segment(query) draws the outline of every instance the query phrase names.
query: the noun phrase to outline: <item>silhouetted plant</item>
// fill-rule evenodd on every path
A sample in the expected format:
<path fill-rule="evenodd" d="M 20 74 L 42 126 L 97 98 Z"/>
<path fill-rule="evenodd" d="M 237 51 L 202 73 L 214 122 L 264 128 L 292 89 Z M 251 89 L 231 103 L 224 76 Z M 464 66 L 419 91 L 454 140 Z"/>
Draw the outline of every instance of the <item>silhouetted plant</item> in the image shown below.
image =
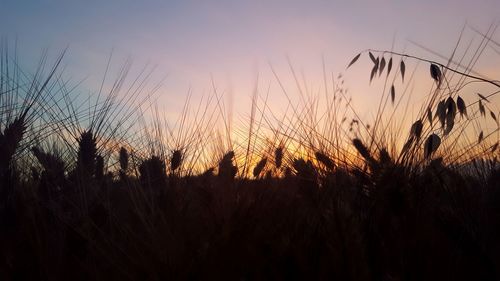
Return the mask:
<path fill-rule="evenodd" d="M 275 151 L 275 165 L 277 169 L 281 168 L 283 157 L 283 147 L 277 147 Z"/>
<path fill-rule="evenodd" d="M 152 156 L 144 161 L 139 165 L 140 178 L 142 185 L 145 187 L 153 189 L 160 189 L 165 188 L 166 182 L 166 169 L 164 161 L 160 157 L 156 156 Z"/>
<path fill-rule="evenodd" d="M 222 158 L 219 162 L 218 171 L 218 177 L 223 180 L 233 180 L 235 177 L 237 173 L 237 168 L 233 163 L 233 159 L 235 155 L 233 151 L 228 151 Z"/>
<path fill-rule="evenodd" d="M 175 171 L 181 166 L 182 162 L 182 151 L 180 150 L 175 150 L 172 152 L 171 161 L 171 171 L 173 172 Z"/>
<path fill-rule="evenodd" d="M 265 157 L 261 159 L 254 168 L 253 171 L 253 176 L 256 178 L 258 178 L 261 174 L 263 170 L 264 169 L 267 162 L 267 158 Z"/>
<path fill-rule="evenodd" d="M 79 176 L 88 177 L 93 175 L 96 168 L 97 147 L 96 140 L 93 135 L 92 131 L 84 131 L 80 136 L 78 140 L 77 139 L 78 144 L 77 161 L 76 165 L 76 169 L 75 169 Z"/>
<path fill-rule="evenodd" d="M 65 173 L 65 163 L 57 156 L 43 151 L 37 147 L 33 147 L 32 150 L 33 154 L 42 167 L 43 169 L 39 179 L 40 184 L 39 188 L 41 193 L 43 197 L 47 198 L 54 194 L 62 191 L 66 182 Z"/>
<path fill-rule="evenodd" d="M 119 160 L 120 168 L 119 173 L 120 179 L 124 180 L 127 178 L 127 174 L 129 163 L 129 155 L 127 150 L 123 147 L 121 147 L 119 153 Z"/>

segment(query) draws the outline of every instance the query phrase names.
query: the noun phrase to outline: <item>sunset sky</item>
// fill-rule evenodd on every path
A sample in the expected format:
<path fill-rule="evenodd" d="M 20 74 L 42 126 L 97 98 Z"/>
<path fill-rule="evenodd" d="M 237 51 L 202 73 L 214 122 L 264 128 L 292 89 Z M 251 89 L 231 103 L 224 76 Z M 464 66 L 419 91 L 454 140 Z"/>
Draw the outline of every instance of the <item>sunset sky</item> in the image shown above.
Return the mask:
<path fill-rule="evenodd" d="M 0 34 L 11 41 L 17 37 L 22 64 L 29 66 L 36 62 L 43 48 L 48 48 L 53 56 L 68 45 L 69 51 L 65 61 L 67 75 L 76 79 L 88 77 L 84 86 L 95 90 L 103 74 L 110 51 L 114 50 L 113 66 L 118 67 L 130 55 L 134 60 L 134 66 L 140 69 L 146 63 L 157 65 L 155 76 L 158 80 L 165 77 L 161 101 L 166 103 L 165 107 L 176 111 L 190 88 L 195 96 L 211 90 L 211 76 L 221 92 L 232 94 L 236 113 L 248 105 L 257 75 L 263 88 L 275 80 L 268 68 L 271 64 L 285 81 L 291 76 L 287 64 L 287 55 L 297 71 L 302 71 L 311 85 L 321 86 L 322 58 L 324 56 L 327 71 L 334 73 L 344 72 L 350 59 L 363 49 L 390 49 L 394 40 L 394 49 L 433 59 L 441 60 L 410 42 L 415 41 L 443 55 L 450 55 L 461 30 L 466 23 L 485 32 L 491 24 L 499 24 L 500 0 L 459 1 L 443 0 L 407 1 L 385 0 L 361 1 L 294 0 L 214 1 L 132 1 L 128 0 L 114 1 L 41 0 L 37 1 L 15 0 L 0 0 Z M 346 73 L 346 85 L 361 108 L 367 108 L 378 96 L 368 93 L 369 62 L 366 58 Z M 500 56 L 487 47 L 475 70 L 489 77 L 499 79 Z M 471 29 L 467 29 L 464 43 L 478 36 Z M 500 34 L 496 32 L 493 39 L 500 41 Z M 274 90 L 278 96 L 280 92 L 275 86 Z"/>

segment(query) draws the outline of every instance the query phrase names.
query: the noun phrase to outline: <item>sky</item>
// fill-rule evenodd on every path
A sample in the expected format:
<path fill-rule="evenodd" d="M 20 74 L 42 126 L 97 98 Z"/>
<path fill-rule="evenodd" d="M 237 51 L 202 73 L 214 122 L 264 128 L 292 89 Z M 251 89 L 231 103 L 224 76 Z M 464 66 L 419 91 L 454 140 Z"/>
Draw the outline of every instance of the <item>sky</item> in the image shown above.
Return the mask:
<path fill-rule="evenodd" d="M 273 82 L 274 95 L 280 95 L 270 65 L 292 90 L 288 59 L 313 87 L 321 87 L 323 59 L 328 71 L 334 73 L 345 72 L 346 84 L 362 112 L 369 109 L 377 97 L 369 87 L 368 78 L 371 67 L 366 59 L 357 66 L 346 71 L 346 66 L 354 55 L 365 49 L 397 50 L 433 59 L 438 58 L 412 43 L 417 42 L 441 54 L 449 56 L 465 23 L 485 32 L 490 25 L 499 23 L 500 0 L 457 1 L 445 0 L 417 1 L 395 0 L 347 1 L 309 0 L 197 1 L 123 0 L 117 1 L 89 0 L 85 1 L 69 0 L 0 0 L 0 35 L 11 40 L 17 39 L 21 61 L 27 65 L 37 62 L 43 48 L 48 48 L 52 55 L 69 46 L 65 61 L 66 73 L 72 77 L 86 78 L 84 86 L 94 90 L 102 78 L 110 54 L 113 49 L 113 67 L 118 67 L 130 56 L 138 70 L 147 63 L 156 66 L 154 79 L 165 78 L 161 91 L 161 102 L 169 112 L 176 113 L 190 90 L 195 96 L 210 92 L 213 80 L 220 92 L 230 95 L 236 113 L 249 109 L 249 101 L 257 80 L 262 87 Z M 479 61 L 476 70 L 487 76 L 499 77 L 500 56 L 493 56 L 491 50 L 486 50 L 484 56 L 493 58 Z M 468 29 L 468 40 L 478 35 Z M 273 102 L 275 107 L 283 106 L 277 97 Z M 498 31 L 493 37 L 500 41 Z"/>

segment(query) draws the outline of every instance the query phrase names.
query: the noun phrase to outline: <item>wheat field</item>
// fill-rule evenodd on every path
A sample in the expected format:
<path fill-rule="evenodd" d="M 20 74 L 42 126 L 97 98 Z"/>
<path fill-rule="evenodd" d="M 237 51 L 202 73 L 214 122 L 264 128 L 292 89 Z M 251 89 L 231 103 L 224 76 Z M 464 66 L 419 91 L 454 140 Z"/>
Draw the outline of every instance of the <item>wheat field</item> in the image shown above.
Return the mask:
<path fill-rule="evenodd" d="M 5 44 L 0 52 L 0 280 L 347 280 L 498 280 L 500 276 L 500 187 L 498 97 L 500 82 L 477 75 L 473 68 L 476 57 L 457 54 L 441 62 L 394 51 L 366 50 L 346 62 L 348 72 L 363 60 L 373 66 L 365 71 L 370 80 L 384 85 L 374 119 L 362 120 L 340 74 L 325 78 L 324 91 L 319 94 L 304 92 L 299 102 L 289 102 L 282 111 L 270 107 L 265 93 L 253 94 L 249 116 L 237 125 L 228 116 L 222 95 L 215 90 L 197 102 L 188 94 L 181 114 L 174 123 L 168 122 L 156 102 L 159 89 L 145 72 L 131 78 L 126 76 L 132 65 L 125 63 L 109 89 L 98 89 L 88 97 L 74 94 L 80 84 L 64 78 L 65 50 L 52 59 L 44 52 L 36 69 L 24 69 L 13 51 Z M 415 82 L 414 72 L 424 73 L 431 87 L 420 104 L 408 104 L 411 91 L 405 86 Z M 479 52 L 493 41 L 490 34 L 483 34 Z M 417 108 L 418 116 L 410 117 L 403 114 L 410 107 Z"/>

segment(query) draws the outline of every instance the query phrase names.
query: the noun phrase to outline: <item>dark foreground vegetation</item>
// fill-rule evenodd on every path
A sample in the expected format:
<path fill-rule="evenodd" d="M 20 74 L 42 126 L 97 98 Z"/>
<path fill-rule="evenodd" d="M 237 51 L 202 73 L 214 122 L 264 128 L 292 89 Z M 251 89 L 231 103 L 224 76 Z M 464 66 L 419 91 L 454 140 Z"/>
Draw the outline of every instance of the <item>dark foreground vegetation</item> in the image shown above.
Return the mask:
<path fill-rule="evenodd" d="M 305 101 L 304 108 L 294 107 L 282 117 L 270 121 L 255 97 L 246 137 L 231 143 L 229 134 L 213 133 L 215 121 L 207 107 L 197 110 L 192 124 L 186 115 L 180 118 L 181 129 L 161 129 L 163 124 L 156 118 L 151 126 L 136 127 L 151 96 L 140 94 L 147 78 L 141 75 L 123 90 L 125 67 L 107 94 L 98 91 L 88 108 L 80 109 L 89 102 L 76 99 L 71 85 L 58 71 L 62 54 L 50 70 L 45 69 L 45 56 L 35 74 L 21 71 L 15 55 L 9 54 L 4 46 L 1 66 L 0 111 L 0 280 L 354 280 L 498 280 L 500 276 L 500 171 L 498 163 L 498 124 L 493 100 L 498 89 L 495 81 L 481 79 L 449 63 L 445 65 L 428 61 L 433 84 L 419 118 L 409 123 L 411 128 L 396 129 L 391 106 L 402 99 L 395 88 L 405 79 L 406 64 L 412 57 L 390 52 L 365 52 L 374 63 L 369 80 L 386 78 L 391 88 L 382 98 L 374 125 L 369 126 L 354 117 L 347 121 L 352 108 L 344 90 L 332 81 L 333 90 L 327 92 L 327 114 L 317 118 L 317 101 Z M 475 101 L 466 104 L 460 95 L 472 79 L 496 88 L 490 93 L 474 94 Z M 215 107 L 221 109 L 221 100 L 214 88 Z M 266 127 L 270 137 L 258 138 Z"/>
<path fill-rule="evenodd" d="M 321 279 L 352 280 L 497 280 L 500 257 L 498 234 L 500 230 L 500 172 L 496 169 L 486 182 L 463 176 L 435 161 L 416 175 L 407 174 L 404 168 L 387 160 L 377 159 L 378 170 L 366 174 L 338 169 L 317 177 L 317 167 L 302 163 L 297 166 L 297 174 L 278 179 L 243 180 L 211 175 L 181 178 L 162 176 L 161 170 L 151 170 L 147 178 L 114 180 L 92 177 L 57 178 L 51 170 L 44 171 L 41 177 L 27 183 L 10 183 L 9 200 L 2 199 L 2 276 L 3 280 L 26 279 L 86 280 L 91 279 L 114 280 L 200 279 L 259 280 L 263 279 L 286 280 Z"/>

